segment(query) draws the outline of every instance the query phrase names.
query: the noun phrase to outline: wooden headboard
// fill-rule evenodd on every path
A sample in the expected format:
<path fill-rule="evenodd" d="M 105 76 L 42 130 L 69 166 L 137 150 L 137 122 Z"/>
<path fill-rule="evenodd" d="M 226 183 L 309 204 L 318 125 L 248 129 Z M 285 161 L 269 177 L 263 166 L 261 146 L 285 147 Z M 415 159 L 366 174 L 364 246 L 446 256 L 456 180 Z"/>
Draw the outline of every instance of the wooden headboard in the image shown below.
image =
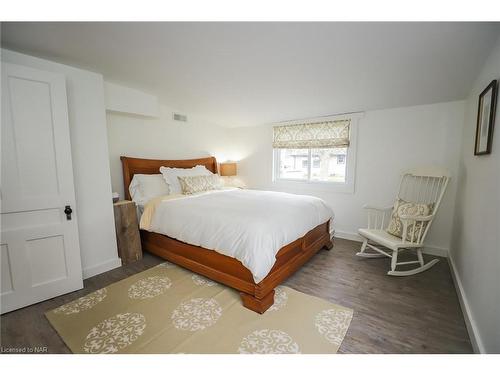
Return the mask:
<path fill-rule="evenodd" d="M 125 199 L 130 200 L 129 186 L 134 174 L 159 174 L 160 167 L 185 168 L 191 168 L 197 165 L 204 165 L 209 170 L 214 173 L 217 173 L 217 162 L 215 157 L 209 157 L 197 159 L 179 160 L 162 160 L 148 159 L 134 158 L 123 156 L 120 157 L 122 163 Z"/>

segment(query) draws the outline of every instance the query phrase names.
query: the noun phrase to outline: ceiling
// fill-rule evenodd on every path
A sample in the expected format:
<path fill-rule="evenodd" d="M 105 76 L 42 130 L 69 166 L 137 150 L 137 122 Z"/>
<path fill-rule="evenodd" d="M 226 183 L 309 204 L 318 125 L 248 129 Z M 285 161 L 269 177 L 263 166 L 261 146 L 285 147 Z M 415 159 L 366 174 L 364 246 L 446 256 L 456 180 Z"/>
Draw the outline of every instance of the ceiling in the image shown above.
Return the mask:
<path fill-rule="evenodd" d="M 256 125 L 272 122 L 333 114 L 458 100 L 466 97 L 490 50 L 500 35 L 500 23 L 2 23 L 2 47 L 103 73 L 106 80 L 142 90 L 157 95 L 161 102 L 180 111 L 200 116 L 211 122 L 230 127 Z"/>

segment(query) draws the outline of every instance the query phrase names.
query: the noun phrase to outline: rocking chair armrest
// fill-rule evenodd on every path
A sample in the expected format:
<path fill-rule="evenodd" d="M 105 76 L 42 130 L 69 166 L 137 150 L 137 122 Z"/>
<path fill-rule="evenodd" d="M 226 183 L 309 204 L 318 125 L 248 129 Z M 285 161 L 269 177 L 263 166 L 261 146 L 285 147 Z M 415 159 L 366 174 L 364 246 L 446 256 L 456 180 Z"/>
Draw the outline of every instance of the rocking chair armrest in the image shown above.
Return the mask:
<path fill-rule="evenodd" d="M 393 208 L 392 206 L 386 207 L 382 207 L 370 205 L 365 205 L 364 204 L 363 209 L 370 210 L 372 210 L 384 212 L 390 210 L 394 209 Z"/>
<path fill-rule="evenodd" d="M 434 214 L 430 214 L 432 215 L 424 216 L 420 216 L 404 215 L 400 215 L 400 217 L 399 217 L 401 221 L 430 221 L 434 216 Z"/>
<path fill-rule="evenodd" d="M 389 211 L 392 210 L 392 207 L 381 207 L 366 205 L 362 207 L 367 211 L 368 221 L 368 229 L 382 229 L 386 226 L 387 218 L 390 216 Z"/>

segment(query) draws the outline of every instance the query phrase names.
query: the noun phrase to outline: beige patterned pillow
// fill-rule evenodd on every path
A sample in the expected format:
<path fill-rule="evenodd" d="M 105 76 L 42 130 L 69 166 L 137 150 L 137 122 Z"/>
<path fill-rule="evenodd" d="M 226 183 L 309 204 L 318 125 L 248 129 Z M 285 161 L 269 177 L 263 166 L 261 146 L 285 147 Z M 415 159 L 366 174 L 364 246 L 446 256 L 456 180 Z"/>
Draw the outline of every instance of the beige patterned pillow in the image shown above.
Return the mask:
<path fill-rule="evenodd" d="M 222 188 L 222 184 L 219 176 L 215 174 L 210 175 L 190 176 L 178 176 L 178 178 L 181 188 L 183 194 L 192 194 L 205 191 L 214 190 L 218 190 Z"/>
<path fill-rule="evenodd" d="M 427 216 L 433 213 L 434 203 L 426 204 L 421 204 L 409 202 L 399 199 L 395 202 L 388 228 L 385 230 L 390 234 L 402 238 L 403 232 L 403 224 L 399 217 L 402 215 Z M 428 222 L 417 222 L 416 225 L 411 222 L 408 226 L 406 240 L 409 241 L 417 241 L 421 226 L 422 228 L 422 234 L 425 230 Z M 415 225 L 415 230 L 412 229 Z"/>

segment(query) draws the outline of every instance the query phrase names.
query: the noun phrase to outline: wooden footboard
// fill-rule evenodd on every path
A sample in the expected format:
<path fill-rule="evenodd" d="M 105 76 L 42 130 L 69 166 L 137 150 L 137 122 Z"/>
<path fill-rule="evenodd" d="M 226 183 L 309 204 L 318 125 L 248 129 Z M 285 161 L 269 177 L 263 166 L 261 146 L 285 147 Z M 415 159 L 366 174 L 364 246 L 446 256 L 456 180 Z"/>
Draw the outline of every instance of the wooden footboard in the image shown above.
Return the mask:
<path fill-rule="evenodd" d="M 143 249 L 190 270 L 233 288 L 241 292 L 242 299 L 244 306 L 259 313 L 265 312 L 274 303 L 274 288 L 295 272 L 317 252 L 324 247 L 328 249 L 332 247 L 329 230 L 329 222 L 326 222 L 309 231 L 306 235 L 287 245 L 278 252 L 275 264 L 268 275 L 260 283 L 256 284 L 250 271 L 238 260 L 201 247 L 188 244 L 160 234 L 145 231 L 141 231 L 141 239 Z"/>

